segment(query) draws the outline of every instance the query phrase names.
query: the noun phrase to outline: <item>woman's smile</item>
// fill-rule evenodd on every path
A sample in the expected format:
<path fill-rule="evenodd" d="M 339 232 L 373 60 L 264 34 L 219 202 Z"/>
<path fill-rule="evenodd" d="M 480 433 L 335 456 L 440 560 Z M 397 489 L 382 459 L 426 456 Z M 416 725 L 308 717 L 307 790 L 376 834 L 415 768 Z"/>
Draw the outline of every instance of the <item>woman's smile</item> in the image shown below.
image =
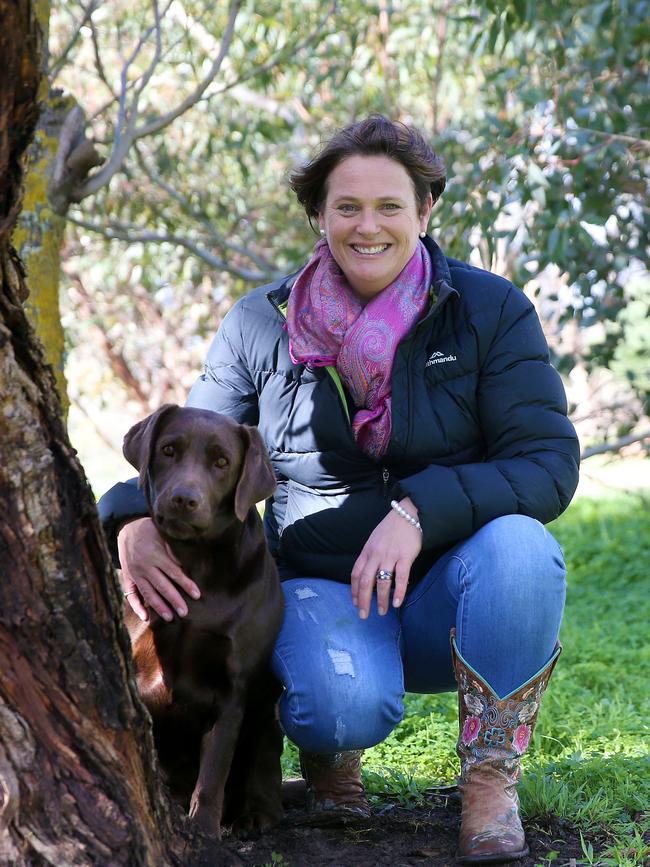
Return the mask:
<path fill-rule="evenodd" d="M 390 245 L 386 244 L 381 245 L 367 246 L 365 247 L 361 245 L 357 244 L 353 244 L 349 246 L 351 246 L 354 251 L 360 254 L 366 255 L 370 255 L 375 256 L 386 251 Z"/>

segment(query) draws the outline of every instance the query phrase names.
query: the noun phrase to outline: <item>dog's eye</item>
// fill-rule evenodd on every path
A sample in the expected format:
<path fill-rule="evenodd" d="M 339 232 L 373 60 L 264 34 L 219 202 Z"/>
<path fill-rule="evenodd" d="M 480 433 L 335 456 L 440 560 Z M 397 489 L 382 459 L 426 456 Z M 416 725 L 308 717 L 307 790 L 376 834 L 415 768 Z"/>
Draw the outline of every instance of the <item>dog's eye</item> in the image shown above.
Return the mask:
<path fill-rule="evenodd" d="M 228 465 L 228 461 L 225 457 L 221 456 L 214 461 L 216 467 L 222 468 Z"/>
<path fill-rule="evenodd" d="M 175 452 L 174 446 L 170 445 L 164 445 L 161 450 L 163 455 L 170 457 L 174 456 Z"/>

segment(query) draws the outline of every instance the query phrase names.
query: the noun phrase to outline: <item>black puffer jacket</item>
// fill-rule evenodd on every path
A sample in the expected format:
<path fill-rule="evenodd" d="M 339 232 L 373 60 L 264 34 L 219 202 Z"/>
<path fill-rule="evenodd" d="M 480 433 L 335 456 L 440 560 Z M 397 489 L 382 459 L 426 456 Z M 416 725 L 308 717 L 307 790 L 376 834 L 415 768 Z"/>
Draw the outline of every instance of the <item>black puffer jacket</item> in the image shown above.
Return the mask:
<path fill-rule="evenodd" d="M 259 425 L 277 475 L 278 488 L 264 515 L 270 548 L 287 573 L 349 581 L 352 566 L 372 530 L 390 510 L 390 498 L 409 495 L 417 507 L 423 531 L 423 550 L 411 573 L 417 579 L 443 551 L 498 516 L 521 513 L 546 523 L 561 514 L 572 498 L 578 479 L 579 448 L 574 430 L 566 415 L 566 401 L 561 380 L 550 364 L 545 340 L 533 305 L 516 287 L 495 275 L 445 257 L 429 237 L 424 240 L 433 262 L 432 308 L 398 347 L 392 378 L 392 432 L 388 451 L 378 463 L 367 457 L 356 445 L 348 418 L 354 412 L 334 370 L 292 364 L 283 311 L 293 280 L 289 278 L 257 289 L 236 303 L 226 317 L 211 347 L 204 372 L 189 394 L 188 405 L 225 413 L 239 421 Z M 109 532 L 126 517 L 146 511 L 140 493 L 129 483 L 113 487 L 100 502 L 100 513 Z"/>

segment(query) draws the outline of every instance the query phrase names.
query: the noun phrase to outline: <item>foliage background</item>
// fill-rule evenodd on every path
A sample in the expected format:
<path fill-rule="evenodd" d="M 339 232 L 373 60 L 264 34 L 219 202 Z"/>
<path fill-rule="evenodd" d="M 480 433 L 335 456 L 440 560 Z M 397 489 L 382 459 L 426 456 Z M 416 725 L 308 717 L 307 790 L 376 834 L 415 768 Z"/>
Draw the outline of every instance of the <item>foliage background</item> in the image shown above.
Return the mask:
<path fill-rule="evenodd" d="M 119 465 L 113 461 L 127 426 L 167 399 L 182 402 L 223 314 L 241 292 L 303 263 L 316 239 L 285 183 L 290 168 L 310 155 L 331 130 L 373 110 L 421 127 L 447 161 L 449 184 L 431 219 L 431 231 L 448 254 L 501 273 L 522 287 L 538 306 L 555 360 L 563 373 L 584 447 L 647 430 L 650 281 L 648 274 L 648 88 L 650 3 L 618 0 L 561 4 L 557 0 L 428 4 L 419 0 L 252 2 L 101 0 L 53 1 L 50 22 L 49 81 L 84 108 L 88 134 L 104 161 L 68 199 L 61 295 L 73 433 L 87 465 L 99 454 L 96 487 L 110 483 Z M 191 98 L 221 50 L 226 52 L 218 72 L 190 106 Z"/>

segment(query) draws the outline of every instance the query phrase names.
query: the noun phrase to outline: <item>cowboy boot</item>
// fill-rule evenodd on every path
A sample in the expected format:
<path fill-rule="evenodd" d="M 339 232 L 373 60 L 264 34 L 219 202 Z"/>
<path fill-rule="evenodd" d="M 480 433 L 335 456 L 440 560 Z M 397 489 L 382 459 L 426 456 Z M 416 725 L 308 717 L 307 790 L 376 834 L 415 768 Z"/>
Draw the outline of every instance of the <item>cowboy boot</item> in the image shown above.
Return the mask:
<path fill-rule="evenodd" d="M 301 750 L 300 755 L 301 770 L 306 783 L 306 808 L 311 817 L 319 824 L 344 824 L 349 820 L 369 819 L 370 810 L 361 779 L 360 763 L 363 750 L 347 751 L 330 754 L 309 753 Z"/>
<path fill-rule="evenodd" d="M 525 857 L 528 851 L 519 811 L 519 800 L 516 787 L 521 778 L 520 757 L 527 749 L 536 723 L 540 701 L 561 651 L 561 645 L 557 645 L 550 660 L 537 674 L 516 690 L 501 699 L 487 683 L 461 656 L 452 629 L 451 636 L 452 656 L 459 693 L 459 718 L 460 734 L 457 745 L 461 768 L 458 784 L 462 799 L 462 812 L 457 861 L 462 864 L 502 863 Z"/>

